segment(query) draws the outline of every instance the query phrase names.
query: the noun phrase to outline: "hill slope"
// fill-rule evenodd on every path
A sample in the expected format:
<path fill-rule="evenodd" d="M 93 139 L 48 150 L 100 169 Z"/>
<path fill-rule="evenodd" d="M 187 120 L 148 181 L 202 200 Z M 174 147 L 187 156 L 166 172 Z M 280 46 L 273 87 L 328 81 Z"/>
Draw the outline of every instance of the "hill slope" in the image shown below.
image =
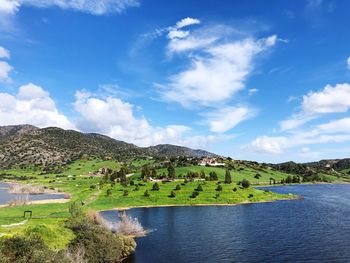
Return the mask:
<path fill-rule="evenodd" d="M 119 141 L 103 135 L 93 133 L 87 134 L 71 130 L 65 130 L 53 127 L 40 129 L 33 126 L 25 125 L 19 125 L 17 126 L 10 126 L 0 127 L 0 168 L 6 168 L 15 165 L 42 165 L 65 164 L 80 158 L 84 155 L 97 156 L 103 158 L 111 158 L 117 160 L 125 160 L 135 158 L 162 156 L 163 157 L 186 156 L 213 156 L 214 154 L 201 150 L 195 150 L 184 147 L 172 145 L 161 145 L 149 147 L 141 147 L 121 141 Z"/>

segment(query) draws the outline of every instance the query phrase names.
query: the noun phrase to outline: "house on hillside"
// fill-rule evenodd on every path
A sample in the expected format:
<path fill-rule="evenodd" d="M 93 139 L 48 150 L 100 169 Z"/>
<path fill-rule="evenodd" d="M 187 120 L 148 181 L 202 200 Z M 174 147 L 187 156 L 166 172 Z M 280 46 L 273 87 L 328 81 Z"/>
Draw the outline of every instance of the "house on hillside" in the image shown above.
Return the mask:
<path fill-rule="evenodd" d="M 199 161 L 198 165 L 203 166 L 209 166 L 220 167 L 224 167 L 225 165 L 225 163 L 219 162 L 218 161 L 216 158 L 211 158 L 205 157 L 203 158 Z"/>

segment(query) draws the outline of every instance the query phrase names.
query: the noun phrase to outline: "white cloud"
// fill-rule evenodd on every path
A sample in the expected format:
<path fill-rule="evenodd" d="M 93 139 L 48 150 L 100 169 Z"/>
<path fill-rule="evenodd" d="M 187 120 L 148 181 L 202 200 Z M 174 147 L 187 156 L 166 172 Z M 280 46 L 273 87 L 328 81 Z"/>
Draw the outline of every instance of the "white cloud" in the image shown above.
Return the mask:
<path fill-rule="evenodd" d="M 248 92 L 249 95 L 252 95 L 258 92 L 259 90 L 255 88 L 251 88 L 253 89 L 249 89 Z"/>
<path fill-rule="evenodd" d="M 318 92 L 311 92 L 303 97 L 302 108 L 303 111 L 308 114 L 329 113 L 341 112 L 345 112 L 349 110 L 350 106 L 350 85 L 346 83 L 342 84 L 338 84 L 333 87 L 331 85 L 327 85 L 322 91 Z"/>
<path fill-rule="evenodd" d="M 4 47 L 0 46 L 0 58 L 8 58 L 6 59 L 10 58 L 10 52 L 6 49 Z"/>
<path fill-rule="evenodd" d="M 350 133 L 350 118 L 342 118 L 344 119 L 334 120 L 329 122 L 325 124 L 318 125 L 317 128 L 320 132 L 331 133 Z"/>
<path fill-rule="evenodd" d="M 21 5 L 25 5 L 32 6 L 40 8 L 58 7 L 62 9 L 70 9 L 91 14 L 96 15 L 102 15 L 112 13 L 121 13 L 126 9 L 130 7 L 134 7 L 139 6 L 139 0 L 48 0 L 0 0 L 0 12 L 7 14 L 15 14 L 19 9 Z"/>
<path fill-rule="evenodd" d="M 282 136 L 278 137 L 260 136 L 255 139 L 255 140 L 251 142 L 251 147 L 254 151 L 258 152 L 267 153 L 277 154 L 282 153 L 284 149 L 288 146 L 288 140 L 287 138 Z"/>
<path fill-rule="evenodd" d="M 10 74 L 13 70 L 13 67 L 6 62 L 4 61 L 0 61 L 0 81 L 7 82 L 11 82 Z"/>
<path fill-rule="evenodd" d="M 256 111 L 250 108 L 244 106 L 238 107 L 232 107 L 228 106 L 207 114 L 207 121 L 210 127 L 210 131 L 220 133 L 226 132 L 230 130 L 236 126 L 236 125 L 245 120 L 254 116 Z"/>
<path fill-rule="evenodd" d="M 244 82 L 253 69 L 253 60 L 257 54 L 261 52 L 267 48 L 266 39 L 257 41 L 249 38 L 247 39 L 221 44 L 214 44 L 199 51 L 206 53 L 202 55 L 189 56 L 191 64 L 187 69 L 170 77 L 170 82 L 166 84 L 162 96 L 165 100 L 178 102 L 184 106 L 189 106 L 193 103 L 207 106 L 227 100 L 236 93 L 244 88 Z M 199 42 L 199 46 L 191 46 L 196 49 L 203 45 Z M 200 39 L 205 41 L 206 39 Z"/>
<path fill-rule="evenodd" d="M 347 67 L 350 71 L 350 55 L 347 60 Z"/>
<path fill-rule="evenodd" d="M 57 109 L 54 102 L 47 91 L 43 90 L 42 88 L 31 83 L 20 87 L 18 94 L 14 95 L 7 93 L 0 93 L 0 125 L 31 124 L 40 127 L 56 126 L 68 129 L 74 128 L 74 125 L 69 121 L 67 117 L 60 113 Z M 35 98 L 35 94 L 40 96 L 36 97 Z"/>
<path fill-rule="evenodd" d="M 290 134 L 283 136 L 260 136 L 255 139 L 251 143 L 249 147 L 257 152 L 273 153 L 274 154 L 282 153 L 286 149 L 291 148 L 303 145 L 315 144 L 334 143 L 338 143 L 350 141 L 350 118 L 342 118 L 344 119 L 334 120 L 324 124 L 320 124 L 316 126 L 312 129 L 305 131 L 300 131 Z M 309 147 L 304 147 L 305 150 Z"/>
<path fill-rule="evenodd" d="M 1 0 L 0 3 L 0 14 L 6 15 L 7 14 L 15 14 L 17 11 L 20 5 L 18 1 L 14 0 Z"/>
<path fill-rule="evenodd" d="M 91 132 L 98 132 L 119 140 L 123 140 L 141 146 L 147 146 L 165 143 L 196 147 L 203 146 L 220 137 L 218 136 L 190 136 L 191 128 L 183 125 L 170 125 L 163 127 L 154 127 L 142 116 L 136 118 L 133 105 L 114 97 L 100 98 L 88 93 L 80 91 L 76 93 L 76 100 L 74 104 L 75 110 L 80 114 L 80 118 L 77 124 L 78 128 L 84 131 Z"/>
<path fill-rule="evenodd" d="M 294 129 L 324 114 L 330 113 L 334 113 L 347 112 L 350 108 L 350 84 L 345 83 L 343 84 L 336 84 L 335 86 L 327 85 L 323 90 L 316 92 L 310 92 L 306 95 L 304 95 L 301 105 L 301 110 L 290 118 L 280 122 L 281 130 L 284 131 Z"/>
<path fill-rule="evenodd" d="M 181 20 L 176 23 L 176 28 L 180 29 L 181 28 L 191 25 L 198 24 L 200 24 L 200 20 L 188 17 L 186 18 L 185 18 Z"/>

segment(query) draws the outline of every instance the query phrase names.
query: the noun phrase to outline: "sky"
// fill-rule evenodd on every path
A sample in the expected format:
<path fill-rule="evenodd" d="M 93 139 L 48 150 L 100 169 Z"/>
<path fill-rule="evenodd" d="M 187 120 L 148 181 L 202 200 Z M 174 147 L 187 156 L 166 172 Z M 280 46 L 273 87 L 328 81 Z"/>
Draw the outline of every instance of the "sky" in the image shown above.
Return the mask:
<path fill-rule="evenodd" d="M 85 132 L 96 132 L 140 146 L 147 146 L 167 143 L 203 149 L 234 158 L 273 163 L 287 161 L 307 162 L 321 159 L 350 157 L 350 34 L 349 1 L 303 0 L 252 0 L 248 1 L 180 0 L 172 1 L 140 0 L 0 0 L 0 125 L 31 124 L 40 127 L 53 126 Z"/>

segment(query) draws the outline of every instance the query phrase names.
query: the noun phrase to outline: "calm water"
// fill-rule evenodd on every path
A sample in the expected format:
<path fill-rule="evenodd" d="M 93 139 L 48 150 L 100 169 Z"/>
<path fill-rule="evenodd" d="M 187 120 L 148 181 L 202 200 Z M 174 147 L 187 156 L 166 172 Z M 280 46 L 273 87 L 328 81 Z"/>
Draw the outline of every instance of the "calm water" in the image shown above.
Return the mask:
<path fill-rule="evenodd" d="M 8 184 L 0 182 L 0 206 L 1 204 L 5 204 L 8 202 L 12 200 L 16 200 L 18 198 L 24 199 L 27 195 L 25 194 L 9 194 L 7 188 L 8 188 Z M 39 195 L 28 195 L 28 198 L 30 200 L 37 200 L 56 199 L 62 199 L 64 198 L 64 194 L 41 194 Z"/>
<path fill-rule="evenodd" d="M 142 209 L 135 209 L 128 211 L 133 217 L 137 217 L 144 227 L 154 230 L 147 236 L 137 240 L 138 247 L 135 254 L 127 261 L 132 263 L 155 262 L 175 262 L 280 262 L 350 262 L 350 185 L 302 185 L 270 188 L 271 190 L 282 193 L 294 193 L 304 196 L 304 200 L 284 201 L 236 206 L 178 207 Z M 117 218 L 116 211 L 104 211 L 103 216 L 110 220 Z"/>

